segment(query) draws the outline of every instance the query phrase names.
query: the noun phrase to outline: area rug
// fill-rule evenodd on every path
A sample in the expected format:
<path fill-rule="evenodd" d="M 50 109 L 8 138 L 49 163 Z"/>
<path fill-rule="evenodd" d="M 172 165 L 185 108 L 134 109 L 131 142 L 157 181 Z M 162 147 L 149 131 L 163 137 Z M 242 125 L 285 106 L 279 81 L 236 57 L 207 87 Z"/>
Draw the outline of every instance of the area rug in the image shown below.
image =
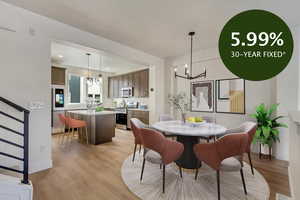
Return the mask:
<path fill-rule="evenodd" d="M 203 164 L 199 171 L 197 182 L 194 178 L 194 172 L 190 170 L 184 170 L 182 180 L 180 177 L 178 168 L 175 164 L 171 164 L 166 167 L 166 186 L 164 195 L 162 192 L 162 171 L 159 166 L 146 162 L 142 183 L 139 181 L 142 163 L 141 153 L 138 157 L 137 155 L 133 164 L 132 160 L 132 155 L 127 158 L 123 163 L 121 171 L 123 180 L 131 192 L 132 192 L 141 199 L 146 200 L 213 200 L 217 199 L 217 194 L 216 173 L 210 168 L 207 165 Z M 244 169 L 244 173 L 248 194 L 249 195 L 244 194 L 241 177 L 239 172 L 228 172 L 220 173 L 221 190 L 221 200 L 268 200 L 270 193 L 268 184 L 260 173 L 255 170 L 255 175 L 253 176 L 249 165 L 245 163 Z"/>

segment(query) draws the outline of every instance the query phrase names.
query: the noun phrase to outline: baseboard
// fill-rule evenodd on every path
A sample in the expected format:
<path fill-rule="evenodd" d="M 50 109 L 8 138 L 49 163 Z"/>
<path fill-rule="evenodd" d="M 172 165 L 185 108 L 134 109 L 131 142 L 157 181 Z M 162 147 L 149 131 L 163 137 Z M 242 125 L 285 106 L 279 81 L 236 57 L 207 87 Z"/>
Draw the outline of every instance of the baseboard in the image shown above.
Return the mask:
<path fill-rule="evenodd" d="M 52 159 L 48 160 L 44 160 L 32 162 L 30 162 L 29 167 L 29 174 L 35 173 L 41 171 L 51 168 L 52 168 L 53 165 L 52 160 Z"/>

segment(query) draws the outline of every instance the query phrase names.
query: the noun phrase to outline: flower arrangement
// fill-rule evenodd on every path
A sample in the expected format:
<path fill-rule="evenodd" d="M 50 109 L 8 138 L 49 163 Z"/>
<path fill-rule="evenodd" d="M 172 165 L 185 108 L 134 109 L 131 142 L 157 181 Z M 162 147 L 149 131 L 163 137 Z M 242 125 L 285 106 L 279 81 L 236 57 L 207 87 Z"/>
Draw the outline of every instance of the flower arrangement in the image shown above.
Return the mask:
<path fill-rule="evenodd" d="M 184 92 L 182 92 L 177 94 L 171 95 L 169 93 L 168 98 L 169 105 L 170 103 L 172 107 L 181 113 L 182 121 L 185 122 L 186 116 L 186 114 L 189 110 L 189 102 L 187 96 Z"/>

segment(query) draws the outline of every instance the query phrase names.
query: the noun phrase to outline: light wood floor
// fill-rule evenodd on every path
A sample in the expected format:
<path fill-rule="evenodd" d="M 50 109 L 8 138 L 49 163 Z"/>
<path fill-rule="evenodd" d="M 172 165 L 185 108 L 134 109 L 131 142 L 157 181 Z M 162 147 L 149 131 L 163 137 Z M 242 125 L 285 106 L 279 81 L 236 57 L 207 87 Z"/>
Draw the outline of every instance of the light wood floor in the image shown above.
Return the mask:
<path fill-rule="evenodd" d="M 97 146 L 80 144 L 74 138 L 73 142 L 66 145 L 59 144 L 59 135 L 53 136 L 53 168 L 30 175 L 30 178 L 34 186 L 34 200 L 98 200 L 102 199 L 109 200 L 129 199 L 133 200 L 138 198 L 128 190 L 122 180 L 120 171 L 122 163 L 126 157 L 132 153 L 133 147 L 133 140 L 132 133 L 128 131 L 124 131 L 117 129 L 116 136 L 111 143 L 102 144 Z M 271 200 L 275 200 L 275 194 L 278 192 L 289 196 L 289 189 L 287 167 L 287 163 L 276 160 L 271 161 L 265 160 L 260 160 L 253 154 L 254 163 L 255 167 L 264 175 L 270 186 L 271 190 Z"/>

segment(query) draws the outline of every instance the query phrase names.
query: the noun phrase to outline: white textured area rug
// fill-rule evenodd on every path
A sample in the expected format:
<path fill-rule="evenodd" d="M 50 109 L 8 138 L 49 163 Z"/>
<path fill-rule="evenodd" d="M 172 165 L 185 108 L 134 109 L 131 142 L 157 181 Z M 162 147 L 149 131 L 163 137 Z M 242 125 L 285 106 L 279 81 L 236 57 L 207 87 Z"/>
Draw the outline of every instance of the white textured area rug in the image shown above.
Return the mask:
<path fill-rule="evenodd" d="M 151 164 L 150 162 L 146 162 L 144 171 L 143 180 L 141 183 L 139 179 L 142 165 L 142 156 L 136 155 L 135 162 L 132 164 L 132 154 L 124 162 L 122 168 L 122 176 L 124 183 L 128 186 L 129 190 L 143 200 L 217 200 L 217 187 L 216 172 L 204 164 L 200 168 L 197 181 L 194 178 L 194 172 L 187 172 L 183 171 L 183 179 L 180 178 L 178 168 L 175 164 L 171 164 L 166 167 L 166 186 L 164 195 L 162 192 L 162 171 L 158 165 Z M 221 200 L 268 200 L 270 193 L 268 184 L 260 173 L 255 170 L 255 175 L 253 176 L 249 165 L 245 163 L 244 169 L 244 173 L 248 195 L 245 195 L 244 192 L 241 177 L 239 172 L 220 172 L 221 192 Z"/>

